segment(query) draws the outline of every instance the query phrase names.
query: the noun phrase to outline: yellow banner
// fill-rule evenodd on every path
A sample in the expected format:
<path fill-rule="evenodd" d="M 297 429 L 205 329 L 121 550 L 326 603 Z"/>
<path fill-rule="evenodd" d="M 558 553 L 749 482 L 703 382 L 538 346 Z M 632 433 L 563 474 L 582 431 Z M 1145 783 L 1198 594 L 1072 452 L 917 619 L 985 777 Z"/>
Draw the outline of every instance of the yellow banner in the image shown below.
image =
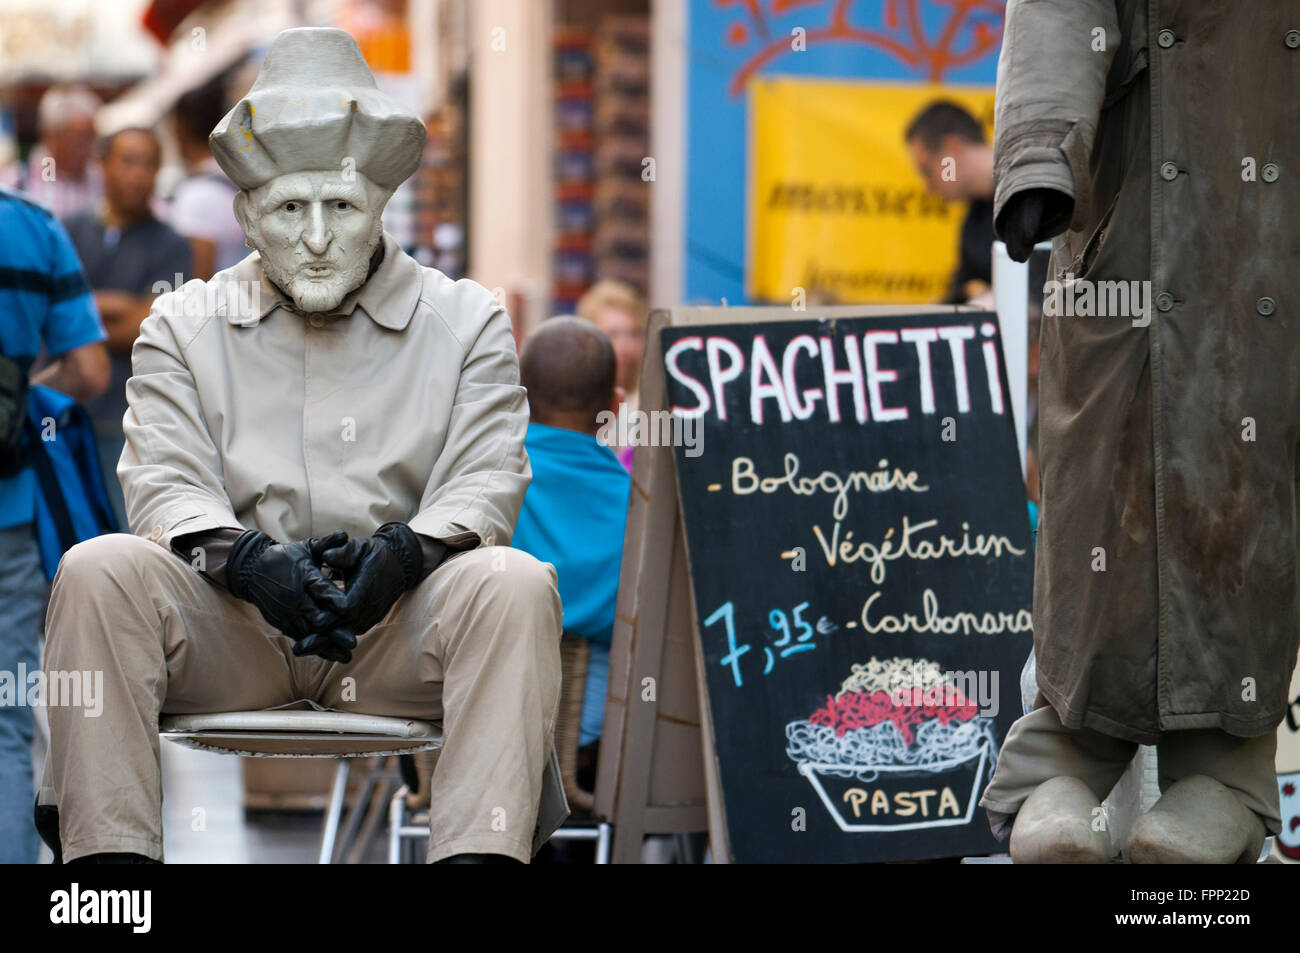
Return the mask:
<path fill-rule="evenodd" d="M 967 208 L 929 195 L 902 139 L 909 122 L 930 102 L 942 98 L 964 106 L 982 122 L 991 137 L 994 91 L 987 87 L 851 82 L 759 77 L 749 85 L 750 171 L 747 244 L 747 293 L 753 301 L 791 302 L 802 288 L 808 305 L 864 303 L 923 303 L 943 300 L 958 260 L 959 231 Z"/>

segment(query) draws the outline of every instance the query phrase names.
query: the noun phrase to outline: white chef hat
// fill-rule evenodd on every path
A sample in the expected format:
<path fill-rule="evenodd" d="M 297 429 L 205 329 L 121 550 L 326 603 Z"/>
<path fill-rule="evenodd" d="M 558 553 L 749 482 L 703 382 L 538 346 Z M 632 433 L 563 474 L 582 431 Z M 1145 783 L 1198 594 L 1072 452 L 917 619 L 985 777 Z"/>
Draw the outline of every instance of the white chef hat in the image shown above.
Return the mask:
<path fill-rule="evenodd" d="M 427 134 L 420 117 L 377 88 L 374 77 L 352 35 L 334 28 L 299 28 L 282 31 L 271 44 L 253 87 L 216 126 L 208 138 L 216 161 L 240 190 L 252 190 L 283 174 L 301 171 L 336 170 L 350 166 L 383 188 L 395 189 L 417 169 Z"/>

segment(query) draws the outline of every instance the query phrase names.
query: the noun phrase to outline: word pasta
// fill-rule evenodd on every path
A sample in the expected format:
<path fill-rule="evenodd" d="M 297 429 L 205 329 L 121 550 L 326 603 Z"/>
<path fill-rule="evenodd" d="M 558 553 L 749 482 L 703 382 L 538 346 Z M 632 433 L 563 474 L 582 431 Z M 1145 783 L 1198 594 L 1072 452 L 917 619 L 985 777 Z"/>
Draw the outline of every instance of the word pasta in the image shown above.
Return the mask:
<path fill-rule="evenodd" d="M 870 816 L 885 815 L 892 813 L 898 816 L 908 817 L 918 813 L 922 818 L 931 817 L 932 804 L 930 798 L 938 795 L 936 816 L 941 817 L 950 812 L 954 818 L 961 815 L 959 803 L 950 787 L 944 786 L 941 791 L 933 788 L 911 792 L 894 792 L 892 806 L 886 791 L 880 789 L 868 790 L 858 787 L 848 788 L 842 797 L 850 806 L 856 819 L 862 816 L 864 804 L 868 804 Z"/>

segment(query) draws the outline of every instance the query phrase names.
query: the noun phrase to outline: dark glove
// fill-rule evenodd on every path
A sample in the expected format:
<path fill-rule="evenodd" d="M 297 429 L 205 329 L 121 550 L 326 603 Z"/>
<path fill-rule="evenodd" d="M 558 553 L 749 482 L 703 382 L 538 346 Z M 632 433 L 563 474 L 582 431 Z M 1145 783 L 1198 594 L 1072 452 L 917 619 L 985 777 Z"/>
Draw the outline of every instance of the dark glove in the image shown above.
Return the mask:
<path fill-rule="evenodd" d="M 342 621 L 344 594 L 322 573 L 321 564 L 325 551 L 346 542 L 347 534 L 340 530 L 325 538 L 281 544 L 261 531 L 248 530 L 235 541 L 227 560 L 227 582 L 232 594 L 255 605 L 268 622 L 295 642 L 294 655 L 317 654 L 333 661 L 348 662 L 357 638 Z"/>
<path fill-rule="evenodd" d="M 415 533 L 406 524 L 394 522 L 380 527 L 372 537 L 352 537 L 343 545 L 337 545 L 324 552 L 324 562 L 335 570 L 342 570 L 345 583 L 342 617 L 355 633 L 363 634 L 380 621 L 399 597 L 419 582 L 423 563 L 423 552 Z"/>
<path fill-rule="evenodd" d="M 1018 262 L 1027 261 L 1037 241 L 1053 236 L 1064 228 L 1072 211 L 1073 203 L 1069 196 L 1053 189 L 1037 188 L 1019 192 L 1007 200 L 995 224 L 995 232 L 1006 244 L 1009 257 Z"/>

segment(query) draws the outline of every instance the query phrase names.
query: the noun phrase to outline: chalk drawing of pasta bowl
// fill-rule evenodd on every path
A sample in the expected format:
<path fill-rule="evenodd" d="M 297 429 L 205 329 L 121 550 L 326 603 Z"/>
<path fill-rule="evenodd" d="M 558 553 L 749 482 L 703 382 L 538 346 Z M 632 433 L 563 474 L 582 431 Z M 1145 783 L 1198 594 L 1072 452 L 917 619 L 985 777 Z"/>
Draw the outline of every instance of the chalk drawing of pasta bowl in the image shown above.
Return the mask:
<path fill-rule="evenodd" d="M 997 750 L 992 719 L 980 716 L 978 707 L 945 683 L 940 666 L 925 659 L 874 659 L 856 666 L 837 694 L 806 718 L 786 724 L 787 752 L 840 829 L 847 832 L 894 832 L 970 824 L 983 785 L 995 765 Z"/>

